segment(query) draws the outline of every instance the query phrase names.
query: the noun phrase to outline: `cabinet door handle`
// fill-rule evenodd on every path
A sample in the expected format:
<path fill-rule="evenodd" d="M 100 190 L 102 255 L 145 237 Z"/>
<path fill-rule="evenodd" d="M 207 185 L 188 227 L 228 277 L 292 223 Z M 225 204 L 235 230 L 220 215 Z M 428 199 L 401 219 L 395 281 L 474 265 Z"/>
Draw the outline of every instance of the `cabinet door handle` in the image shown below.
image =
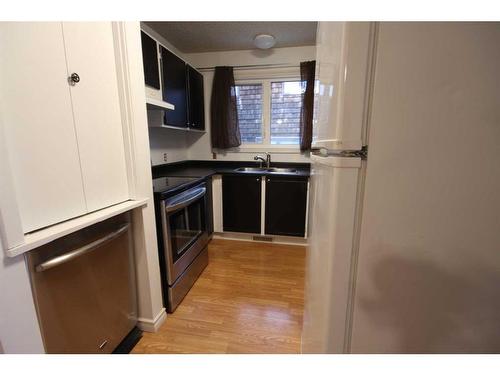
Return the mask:
<path fill-rule="evenodd" d="M 68 78 L 69 84 L 73 86 L 77 83 L 80 82 L 80 78 L 78 74 L 76 73 L 72 73 Z"/>

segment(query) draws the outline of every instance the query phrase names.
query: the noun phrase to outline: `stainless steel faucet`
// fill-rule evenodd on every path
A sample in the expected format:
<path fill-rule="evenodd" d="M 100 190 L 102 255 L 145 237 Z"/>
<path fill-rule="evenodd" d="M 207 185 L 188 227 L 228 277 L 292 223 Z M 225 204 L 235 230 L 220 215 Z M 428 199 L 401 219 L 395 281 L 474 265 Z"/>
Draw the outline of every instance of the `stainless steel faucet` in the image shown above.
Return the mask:
<path fill-rule="evenodd" d="M 254 159 L 255 160 L 257 161 L 258 159 L 260 162 L 260 166 L 262 169 L 262 165 L 265 161 L 266 165 L 267 170 L 268 169 L 270 168 L 271 158 L 271 154 L 267 152 L 266 153 L 266 157 L 264 160 L 264 157 L 259 155 L 255 156 Z"/>

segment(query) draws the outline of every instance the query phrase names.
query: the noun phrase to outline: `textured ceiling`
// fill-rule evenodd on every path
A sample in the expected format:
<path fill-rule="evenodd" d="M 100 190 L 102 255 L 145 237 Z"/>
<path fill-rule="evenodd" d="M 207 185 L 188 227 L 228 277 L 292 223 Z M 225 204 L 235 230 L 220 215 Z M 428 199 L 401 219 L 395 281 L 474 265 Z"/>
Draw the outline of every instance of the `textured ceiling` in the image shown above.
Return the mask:
<path fill-rule="evenodd" d="M 311 22 L 144 22 L 147 24 L 182 52 L 186 53 L 250 49 L 254 49 L 253 39 L 258 34 L 271 34 L 277 39 L 274 48 L 295 46 L 314 45 L 315 41 L 317 22 Z"/>

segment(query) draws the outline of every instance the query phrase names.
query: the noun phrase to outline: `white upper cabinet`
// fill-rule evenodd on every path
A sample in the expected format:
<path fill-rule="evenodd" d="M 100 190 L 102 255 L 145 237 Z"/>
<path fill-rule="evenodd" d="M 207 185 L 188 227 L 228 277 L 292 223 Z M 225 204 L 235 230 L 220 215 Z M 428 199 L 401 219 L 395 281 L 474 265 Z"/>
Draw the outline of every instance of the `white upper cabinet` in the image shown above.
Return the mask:
<path fill-rule="evenodd" d="M 85 213 L 86 209 L 80 164 L 68 83 L 62 27 L 60 23 L 13 23 L 0 23 L 0 112 L 10 166 L 10 171 L 16 196 L 23 232 L 29 232 Z"/>
<path fill-rule="evenodd" d="M 332 150 L 359 150 L 366 142 L 365 135 L 372 55 L 373 24 L 366 22 L 318 22 L 317 41 L 316 75 L 318 83 L 317 102 L 313 131 L 313 147 L 324 148 Z"/>
<path fill-rule="evenodd" d="M 124 201 L 129 198 L 123 134 L 112 28 L 111 23 L 25 23 L 0 23 L 0 115 L 10 167 L 10 177 L 14 187 L 22 229 L 26 233 L 57 223 Z M 74 73 L 79 74 L 79 82 L 71 84 L 69 77 Z"/>
<path fill-rule="evenodd" d="M 110 22 L 90 22 L 84 23 L 71 22 L 63 24 L 63 28 L 66 51 L 68 71 L 69 75 L 77 73 L 81 81 L 70 86 L 84 187 L 88 211 L 93 211 L 128 199 L 128 187 L 124 148 L 123 129 L 120 108 L 112 28 Z"/>

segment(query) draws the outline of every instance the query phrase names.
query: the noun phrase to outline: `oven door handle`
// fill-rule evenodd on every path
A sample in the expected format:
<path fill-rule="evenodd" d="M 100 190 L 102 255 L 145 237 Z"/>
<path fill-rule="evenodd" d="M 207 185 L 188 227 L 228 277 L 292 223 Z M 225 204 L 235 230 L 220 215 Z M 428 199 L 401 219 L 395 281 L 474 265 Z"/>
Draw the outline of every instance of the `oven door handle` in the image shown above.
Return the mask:
<path fill-rule="evenodd" d="M 200 187 L 202 188 L 197 188 L 189 190 L 175 198 L 166 202 L 167 204 L 165 208 L 166 212 L 169 213 L 176 211 L 187 206 L 201 197 L 205 195 L 206 191 L 206 187 Z"/>

